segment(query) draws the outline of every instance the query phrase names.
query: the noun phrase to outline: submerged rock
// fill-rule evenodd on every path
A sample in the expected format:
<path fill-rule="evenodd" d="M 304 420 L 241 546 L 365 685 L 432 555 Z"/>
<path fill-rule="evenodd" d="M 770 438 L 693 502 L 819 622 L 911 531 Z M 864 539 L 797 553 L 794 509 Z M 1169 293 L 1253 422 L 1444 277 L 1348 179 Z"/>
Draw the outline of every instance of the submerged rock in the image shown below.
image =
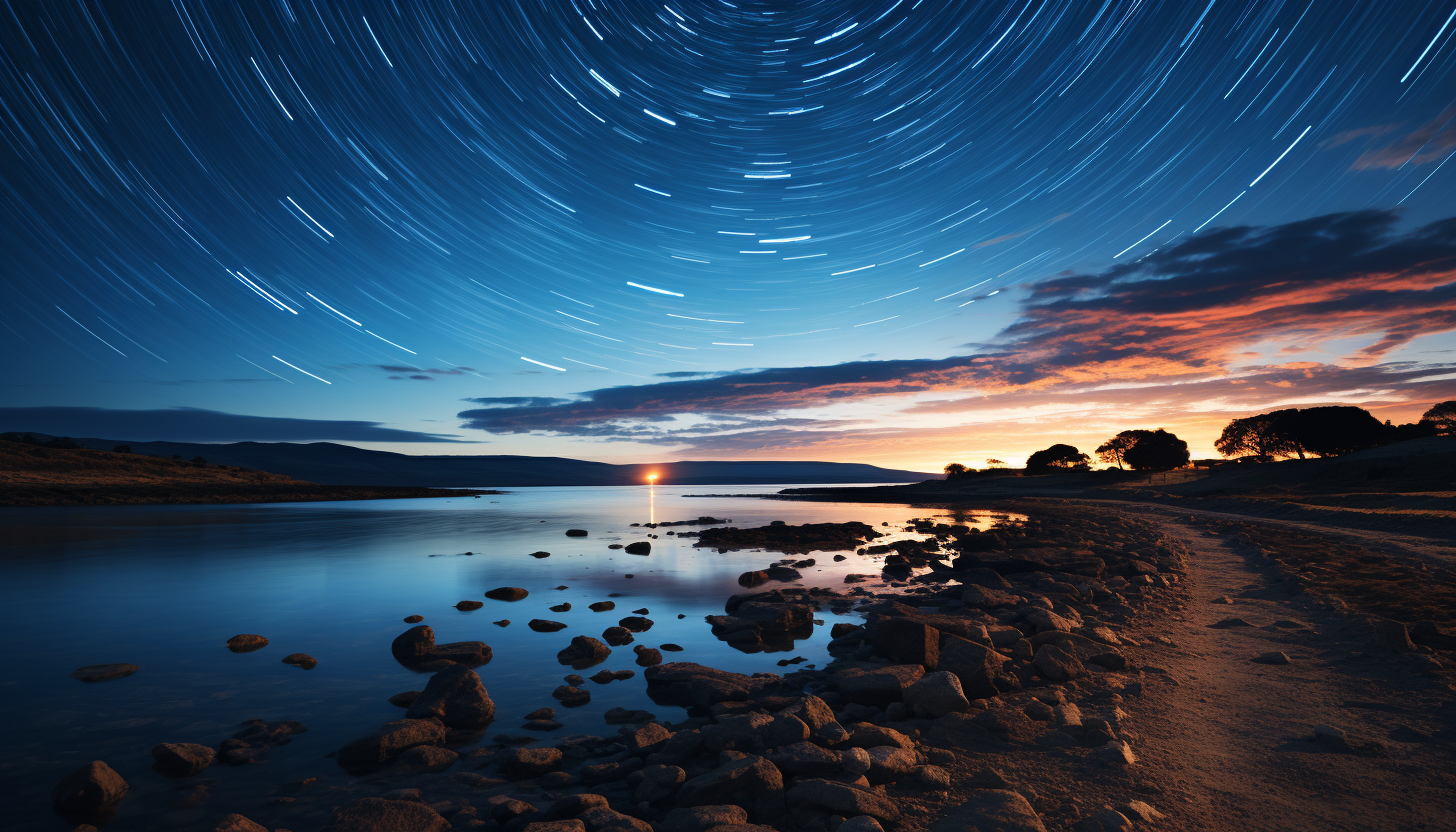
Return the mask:
<path fill-rule="evenodd" d="M 98 759 L 74 771 L 55 786 L 51 794 L 53 810 L 69 823 L 101 826 L 112 820 L 121 801 L 128 793 L 129 787 L 125 780 L 105 763 Z"/>
<path fill-rule="evenodd" d="M 85 666 L 72 672 L 72 677 L 85 682 L 98 682 L 124 678 L 133 674 L 141 668 L 137 665 L 122 663 L 108 664 Z"/>
<path fill-rule="evenodd" d="M 252 652 L 267 646 L 269 642 L 268 638 L 255 634 L 238 634 L 227 640 L 228 649 L 236 653 Z"/>
<path fill-rule="evenodd" d="M 293 653 L 284 657 L 280 662 L 304 669 L 313 669 L 318 663 L 317 659 L 303 653 Z"/>
<path fill-rule="evenodd" d="M 445 742 L 446 730 L 442 723 L 433 719 L 404 719 L 385 724 L 371 734 L 348 743 L 339 750 L 336 759 L 340 766 L 350 771 L 367 771 L 381 767 L 408 749 L 425 745 L 437 745 Z"/>
<path fill-rule="evenodd" d="M 558 652 L 557 657 L 559 664 L 569 665 L 576 669 L 585 669 L 605 661 L 611 653 L 611 649 L 600 640 L 582 635 L 573 638 L 570 646 Z"/>
<path fill-rule="evenodd" d="M 216 752 L 211 747 L 190 743 L 163 743 L 153 747 L 151 753 L 155 761 L 154 766 L 157 770 L 170 776 L 183 777 L 195 775 L 208 767 L 213 762 Z"/>
<path fill-rule="evenodd" d="M 518 587 L 498 587 L 485 592 L 484 596 L 490 599 L 511 602 L 522 600 L 527 597 L 529 593 L 526 589 Z"/>

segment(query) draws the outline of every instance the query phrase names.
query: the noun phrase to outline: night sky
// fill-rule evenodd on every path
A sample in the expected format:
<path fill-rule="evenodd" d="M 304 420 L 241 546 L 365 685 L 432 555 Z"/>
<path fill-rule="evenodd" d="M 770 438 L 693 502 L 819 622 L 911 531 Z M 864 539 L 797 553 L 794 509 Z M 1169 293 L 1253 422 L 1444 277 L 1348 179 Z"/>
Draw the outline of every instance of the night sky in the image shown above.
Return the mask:
<path fill-rule="evenodd" d="M 407 452 L 552 454 L 615 461 L 679 458 L 825 458 L 937 470 L 948 462 L 1009 461 L 1059 440 L 1090 448 L 1121 429 L 1168 427 L 1206 458 L 1223 422 L 1270 408 L 1342 401 L 1405 422 L 1456 388 L 1456 2 L 1024 0 L 1013 2 L 385 2 L 138 2 L 8 3 L 0 21 L 0 185 L 3 376 L 0 428 L 125 439 L 340 441 Z"/>

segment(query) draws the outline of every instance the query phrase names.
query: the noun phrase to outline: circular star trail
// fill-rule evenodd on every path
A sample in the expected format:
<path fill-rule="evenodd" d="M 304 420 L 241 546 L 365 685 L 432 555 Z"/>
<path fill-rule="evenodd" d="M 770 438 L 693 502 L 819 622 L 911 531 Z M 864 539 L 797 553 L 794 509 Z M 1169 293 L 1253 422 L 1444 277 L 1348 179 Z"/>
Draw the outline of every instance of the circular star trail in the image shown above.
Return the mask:
<path fill-rule="evenodd" d="M 1451 2 L 1147 2 L 1143 0 L 858 3 L 646 2 L 334 3 L 288 0 L 266 3 L 15 3 L 2 17 L 4 310 L 11 388 L 44 403 L 128 405 L 156 400 L 100 379 L 183 384 L 266 378 L 267 390 L 200 393 L 201 401 L 247 411 L 301 392 L 397 407 L 391 378 L 473 376 L 470 394 L 557 393 L 680 374 L 885 357 L 947 356 L 991 337 L 1014 318 L 1014 287 L 1061 272 L 1132 261 L 1218 225 L 1284 222 L 1334 211 L 1398 206 L 1413 223 L 1450 213 L 1455 21 Z"/>

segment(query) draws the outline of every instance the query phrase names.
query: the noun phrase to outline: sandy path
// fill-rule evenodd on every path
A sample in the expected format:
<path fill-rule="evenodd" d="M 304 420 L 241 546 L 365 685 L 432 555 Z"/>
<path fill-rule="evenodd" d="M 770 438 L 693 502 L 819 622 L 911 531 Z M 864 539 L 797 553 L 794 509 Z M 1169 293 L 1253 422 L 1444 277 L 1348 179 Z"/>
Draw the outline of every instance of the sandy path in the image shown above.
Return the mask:
<path fill-rule="evenodd" d="M 1184 610 L 1143 632 L 1144 639 L 1167 638 L 1172 644 L 1147 643 L 1141 660 L 1168 672 L 1147 672 L 1134 743 L 1148 777 L 1165 791 L 1156 802 L 1174 818 L 1174 827 L 1190 830 L 1369 830 L 1456 829 L 1456 721 L 1451 712 L 1451 691 L 1421 675 L 1398 656 L 1381 655 L 1364 633 L 1336 615 L 1316 608 L 1310 598 L 1278 582 L 1264 563 L 1244 557 L 1227 541 L 1186 522 L 1190 513 L 1157 510 L 1137 513 L 1157 517 L 1165 532 L 1183 540 L 1191 549 Z M 1343 728 L 1357 744 L 1375 743 L 1362 752 L 1333 749 L 1308 740 L 1318 722 Z M 1292 663 L 1275 667 L 1250 660 L 1272 650 L 1287 653 Z M 1242 617 L 1255 627 L 1214 628 L 1209 625 L 1230 617 Z M 1305 627 L 1270 626 L 1279 621 L 1300 623 Z M 1226 595 L 1233 605 L 1213 602 Z"/>

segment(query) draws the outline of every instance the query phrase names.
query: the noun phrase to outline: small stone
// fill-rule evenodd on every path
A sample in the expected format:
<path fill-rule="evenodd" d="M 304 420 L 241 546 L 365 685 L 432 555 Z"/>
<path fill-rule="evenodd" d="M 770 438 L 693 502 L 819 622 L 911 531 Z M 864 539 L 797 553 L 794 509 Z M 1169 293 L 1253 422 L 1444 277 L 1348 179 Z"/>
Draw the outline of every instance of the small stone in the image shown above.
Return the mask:
<path fill-rule="evenodd" d="M 1110 767 L 1119 768 L 1129 767 L 1137 763 L 1138 759 L 1127 742 L 1115 740 L 1094 750 L 1091 756 L 1099 762 Z"/>
<path fill-rule="evenodd" d="M 1252 662 L 1269 665 L 1286 665 L 1290 664 L 1290 657 L 1285 653 L 1278 651 L 1273 651 L 1264 653 L 1252 659 Z"/>
<path fill-rule="evenodd" d="M 286 656 L 282 659 L 282 663 L 301 668 L 306 670 L 315 668 L 318 663 L 317 659 L 303 653 L 294 653 Z"/>
<path fill-rule="evenodd" d="M 424 616 L 416 614 L 417 615 L 413 615 L 407 616 L 402 620 L 406 623 L 410 623 L 413 624 L 418 623 L 424 620 Z"/>
<path fill-rule="evenodd" d="M 841 766 L 846 773 L 855 776 L 863 775 L 868 772 L 872 764 L 872 759 L 868 751 L 863 748 L 853 747 L 841 751 Z"/>
<path fill-rule="evenodd" d="M 255 634 L 238 634 L 227 640 L 227 648 L 233 652 L 238 653 L 252 652 L 267 646 L 269 642 L 268 638 Z"/>
<path fill-rule="evenodd" d="M 615 602 L 609 601 L 600 601 L 589 604 L 589 609 L 595 612 L 600 612 L 614 610 L 615 608 Z"/>
<path fill-rule="evenodd" d="M 567 627 L 565 623 L 555 621 L 540 619 L 533 619 L 528 622 L 528 627 L 534 631 L 539 632 L 556 632 Z"/>
<path fill-rule="evenodd" d="M 397 693 L 389 698 L 389 704 L 402 708 L 407 708 L 415 703 L 415 699 L 419 698 L 420 692 L 416 690 L 408 690 L 403 693 Z"/>
<path fill-rule="evenodd" d="M 1223 619 L 1209 626 L 1211 628 L 1222 629 L 1226 629 L 1244 627 L 1253 627 L 1254 625 L 1244 619 L 1236 617 Z"/>
<path fill-rule="evenodd" d="M 471 600 L 463 600 L 454 605 L 457 610 L 464 611 L 471 611 L 479 609 L 483 607 L 483 602 Z"/>
<path fill-rule="evenodd" d="M 590 533 L 586 530 L 580 529 L 569 529 L 564 533 L 569 537 L 586 537 Z"/>
<path fill-rule="evenodd" d="M 213 832 L 268 832 L 268 828 L 239 814 L 231 813 L 222 818 L 220 822 L 213 828 Z"/>
<path fill-rule="evenodd" d="M 552 694 L 564 707 L 577 707 L 585 704 L 590 701 L 591 695 L 589 691 L 573 686 L 567 686 L 563 685 L 554 690 Z"/>
<path fill-rule="evenodd" d="M 122 663 L 94 665 L 79 668 L 72 673 L 73 678 L 86 682 L 98 682 L 124 678 L 133 674 L 141 668 L 137 665 Z"/>
<path fill-rule="evenodd" d="M 949 773 L 939 766 L 927 765 L 918 767 L 915 771 L 916 779 L 925 787 L 933 790 L 942 791 L 949 788 L 951 781 Z"/>
<path fill-rule="evenodd" d="M 549 608 L 552 612 L 560 613 L 570 611 L 572 605 L 568 602 L 563 602 L 562 604 L 554 605 Z"/>
<path fill-rule="evenodd" d="M 499 587 L 483 593 L 485 597 L 495 600 L 512 602 L 522 600 L 528 596 L 528 590 L 518 587 Z"/>
<path fill-rule="evenodd" d="M 501 754 L 499 760 L 502 772 L 508 776 L 524 779 L 538 776 L 556 768 L 563 759 L 562 751 L 557 748 L 515 748 Z"/>
<path fill-rule="evenodd" d="M 539 559 L 550 557 L 551 553 L 544 551 L 538 551 L 530 554 L 531 557 Z"/>

